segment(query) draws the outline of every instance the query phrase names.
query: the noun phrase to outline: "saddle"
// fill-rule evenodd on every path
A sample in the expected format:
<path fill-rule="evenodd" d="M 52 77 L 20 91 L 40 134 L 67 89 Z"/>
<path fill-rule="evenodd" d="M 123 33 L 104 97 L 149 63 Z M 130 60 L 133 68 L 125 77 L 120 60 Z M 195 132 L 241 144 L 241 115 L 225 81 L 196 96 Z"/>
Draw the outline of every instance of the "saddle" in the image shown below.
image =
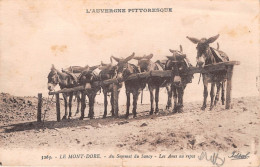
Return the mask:
<path fill-rule="evenodd" d="M 71 77 L 69 78 L 72 78 L 74 84 L 77 84 L 78 82 L 79 76 L 80 78 L 80 73 L 73 73 L 66 71 L 62 71 L 65 73 Z"/>
<path fill-rule="evenodd" d="M 227 55 L 222 51 L 215 49 L 211 47 L 210 48 L 210 49 L 212 53 L 216 60 L 216 62 L 224 62 L 229 61 L 229 59 Z"/>

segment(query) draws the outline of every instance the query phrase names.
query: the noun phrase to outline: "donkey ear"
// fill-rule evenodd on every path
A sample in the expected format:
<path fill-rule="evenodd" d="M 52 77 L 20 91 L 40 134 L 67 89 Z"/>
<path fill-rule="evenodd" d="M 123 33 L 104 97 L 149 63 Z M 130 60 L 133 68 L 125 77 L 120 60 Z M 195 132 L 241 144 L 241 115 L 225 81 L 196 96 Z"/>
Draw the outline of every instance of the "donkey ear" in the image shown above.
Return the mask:
<path fill-rule="evenodd" d="M 219 43 L 217 43 L 217 50 L 219 50 Z"/>
<path fill-rule="evenodd" d="M 127 62 L 134 58 L 135 53 L 133 51 L 132 55 L 124 59 L 124 62 Z"/>
<path fill-rule="evenodd" d="M 114 56 L 111 56 L 111 58 L 112 58 L 118 62 L 121 60 L 121 59 Z"/>
<path fill-rule="evenodd" d="M 187 38 L 192 42 L 195 44 L 199 43 L 200 40 L 196 38 L 186 36 L 188 37 L 185 38 Z"/>
<path fill-rule="evenodd" d="M 180 52 L 183 52 L 183 49 L 181 44 L 180 47 Z"/>
<path fill-rule="evenodd" d="M 132 59 L 139 60 L 143 59 L 143 57 L 135 57 Z"/>
<path fill-rule="evenodd" d="M 113 54 L 110 58 L 110 63 L 113 64 L 113 59 L 112 58 Z"/>
<path fill-rule="evenodd" d="M 87 64 L 84 68 L 84 70 L 88 70 L 86 71 L 90 70 L 90 68 Z"/>
<path fill-rule="evenodd" d="M 108 65 L 102 62 L 104 61 L 101 61 L 101 66 L 105 66 Z"/>
<path fill-rule="evenodd" d="M 218 35 L 211 37 L 207 40 L 207 43 L 212 43 L 216 40 L 218 39 L 219 35 L 218 33 Z"/>
<path fill-rule="evenodd" d="M 143 57 L 146 59 L 150 60 L 153 56 L 153 54 L 150 54 L 150 55 Z"/>
<path fill-rule="evenodd" d="M 172 53 L 174 53 L 174 50 L 170 49 L 168 50 Z M 168 57 L 168 56 L 167 55 L 167 57 Z"/>
<path fill-rule="evenodd" d="M 51 70 L 55 70 L 54 64 L 52 64 L 51 69 Z"/>

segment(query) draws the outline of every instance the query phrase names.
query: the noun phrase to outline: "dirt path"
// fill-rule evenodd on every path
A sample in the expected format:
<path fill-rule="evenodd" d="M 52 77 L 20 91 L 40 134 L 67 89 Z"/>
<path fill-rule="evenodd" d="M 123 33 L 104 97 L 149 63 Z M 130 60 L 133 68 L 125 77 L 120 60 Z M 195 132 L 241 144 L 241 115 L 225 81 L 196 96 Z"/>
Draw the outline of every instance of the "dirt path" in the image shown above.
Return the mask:
<path fill-rule="evenodd" d="M 56 123 L 55 106 L 54 102 L 50 106 L 50 110 L 47 111 L 45 124 L 35 122 L 36 118 L 36 111 L 37 99 L 33 97 L 14 97 L 7 94 L 1 94 L 1 100 L 0 124 L 1 128 L 0 137 L 2 149 L 23 148 L 57 148 L 97 150 L 105 148 L 108 150 L 148 152 L 172 151 L 199 150 L 216 150 L 220 151 L 241 150 L 251 150 L 255 152 L 259 148 L 260 100 L 258 97 L 246 97 L 233 100 L 233 109 L 229 110 L 224 110 L 224 106 L 219 105 L 212 111 L 200 111 L 201 102 L 185 103 L 184 113 L 178 113 L 174 114 L 167 110 L 160 110 L 160 114 L 149 116 L 149 105 L 138 105 L 138 116 L 135 120 L 131 115 L 129 119 L 120 118 L 116 119 L 109 117 L 106 119 L 97 118 L 92 120 L 86 118 L 82 121 L 78 120 L 78 116 L 74 117 L 70 120 L 64 120 Z M 96 116 L 102 115 L 103 109 L 102 105 L 96 104 L 95 108 Z M 124 115 L 125 106 L 120 106 L 120 115 Z M 160 106 L 161 109 L 166 106 Z"/>

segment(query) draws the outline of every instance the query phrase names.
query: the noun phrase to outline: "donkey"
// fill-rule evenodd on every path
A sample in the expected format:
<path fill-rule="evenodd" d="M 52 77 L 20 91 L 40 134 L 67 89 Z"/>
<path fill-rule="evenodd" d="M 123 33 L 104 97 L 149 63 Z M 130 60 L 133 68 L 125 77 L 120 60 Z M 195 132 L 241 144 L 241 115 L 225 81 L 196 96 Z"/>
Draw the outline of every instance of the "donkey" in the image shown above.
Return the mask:
<path fill-rule="evenodd" d="M 77 76 L 72 73 L 65 72 L 61 72 L 54 67 L 54 65 L 52 65 L 50 73 L 48 75 L 48 90 L 50 91 L 54 91 L 54 89 L 59 83 L 60 89 L 67 88 L 71 88 L 78 85 L 77 78 Z M 70 118 L 72 114 L 71 112 L 72 102 L 73 92 L 69 93 L 63 93 L 64 102 L 65 110 L 65 114 L 62 119 L 67 119 L 68 115 L 67 110 L 67 97 L 69 97 L 69 118 Z M 78 93 L 76 93 L 77 103 L 77 109 L 75 115 L 80 112 L 79 111 L 80 97 Z"/>
<path fill-rule="evenodd" d="M 84 84 L 86 88 L 90 88 L 87 90 L 82 92 L 82 98 L 83 98 L 87 95 L 89 99 L 89 117 L 92 119 L 94 116 L 94 100 L 97 93 L 102 88 L 104 96 L 104 113 L 103 118 L 106 118 L 107 114 L 107 106 L 108 104 L 107 99 L 108 93 L 111 93 L 110 104 L 111 102 L 111 112 L 113 117 L 114 115 L 114 105 L 113 86 L 112 84 L 106 85 L 94 85 L 93 83 L 96 81 L 102 81 L 116 77 L 116 66 L 113 66 L 112 63 L 108 64 L 103 64 L 105 63 L 101 62 L 101 65 L 97 68 L 93 70 L 89 70 L 82 73 L 80 77 L 80 84 Z M 80 119 L 83 119 L 84 117 L 85 103 L 84 98 L 82 101 L 81 115 Z M 118 89 L 118 94 L 122 86 L 122 84 L 119 84 Z"/>
<path fill-rule="evenodd" d="M 166 78 L 158 77 L 150 77 L 146 79 L 146 82 L 148 85 L 149 90 L 150 94 L 150 102 L 151 104 L 150 115 L 152 115 L 154 111 L 154 95 L 153 93 L 155 89 L 155 102 L 156 104 L 155 113 L 158 113 L 159 111 L 158 105 L 159 99 L 159 93 L 160 87 L 166 87 L 166 88 L 168 92 L 168 100 L 166 108 L 169 108 L 171 105 L 171 97 L 169 93 L 170 85 Z M 152 62 L 151 59 L 153 56 L 153 54 L 151 54 L 147 56 L 145 55 L 142 57 L 134 57 L 134 59 L 138 60 L 138 66 L 141 72 L 148 72 L 154 70 L 164 70 L 164 66 L 160 63 Z"/>
<path fill-rule="evenodd" d="M 191 65 L 186 57 L 186 54 L 183 53 L 182 47 L 180 44 L 180 51 L 176 50 L 173 50 L 169 49 L 169 51 L 174 55 L 170 56 L 167 56 L 168 60 L 166 63 L 165 68 L 165 70 L 172 70 L 172 77 L 170 94 L 169 96 L 171 97 L 173 91 L 174 102 L 174 106 L 173 111 L 174 113 L 183 111 L 183 101 L 184 91 L 186 87 L 186 85 L 192 81 L 193 75 L 187 74 L 188 68 L 193 65 Z"/>
<path fill-rule="evenodd" d="M 210 43 L 212 43 L 218 39 L 219 35 L 218 33 L 218 35 L 208 38 L 203 38 L 199 40 L 199 39 L 191 37 L 186 36 L 190 41 L 197 45 L 196 50 L 197 48 L 197 64 L 199 67 L 203 67 L 206 65 L 214 64 L 216 63 L 229 61 L 229 58 L 226 53 L 217 49 L 215 49 L 209 46 Z M 221 99 L 222 101 L 222 105 L 224 105 L 225 99 L 224 94 L 225 90 L 225 86 L 226 76 L 227 74 L 225 70 L 221 70 L 223 71 L 209 72 L 211 73 L 202 74 L 204 87 L 204 97 L 203 104 L 201 108 L 203 110 L 205 110 L 206 106 L 208 93 L 208 83 L 211 83 L 211 92 L 210 90 L 211 99 L 210 110 L 214 109 L 213 108 L 217 103 L 219 99 L 219 95 L 220 87 L 222 88 L 222 95 Z M 215 92 L 214 91 L 215 85 L 217 86 L 217 90 L 216 94 L 215 101 L 214 100 Z"/>
<path fill-rule="evenodd" d="M 126 103 L 127 109 L 125 117 L 126 118 L 128 118 L 129 114 L 130 102 L 130 95 L 132 92 L 133 96 L 133 111 L 132 109 L 133 117 L 135 118 L 137 114 L 136 109 L 137 109 L 137 105 L 138 97 L 141 91 L 145 88 L 146 84 L 145 79 L 134 79 L 132 80 L 127 80 L 125 81 L 125 85 L 127 100 L 127 105 Z M 133 58 L 134 58 L 134 52 L 133 54 L 125 59 L 119 58 L 113 56 L 111 57 L 119 63 L 116 65 L 117 69 L 116 68 L 117 73 L 117 77 L 123 77 L 124 81 L 129 75 L 140 73 L 140 71 L 137 66 L 136 66 L 127 62 Z"/>
<path fill-rule="evenodd" d="M 79 83 L 80 85 L 84 85 L 85 89 L 86 90 L 81 91 L 81 113 L 80 120 L 83 120 L 84 118 L 84 113 L 86 106 L 86 95 L 88 96 L 89 102 L 89 112 L 88 117 L 91 119 L 95 118 L 94 117 L 94 102 L 97 92 L 100 91 L 100 86 L 96 85 L 98 86 L 93 85 L 93 81 L 94 83 L 97 79 L 97 78 L 94 72 L 92 72 L 96 69 L 91 69 L 93 70 L 86 70 L 82 72 L 79 78 Z"/>
<path fill-rule="evenodd" d="M 113 84 L 108 84 L 110 85 L 101 85 L 102 91 L 103 89 L 104 99 L 104 113 L 103 118 L 106 118 L 107 114 L 107 106 L 108 104 L 107 99 L 108 93 L 111 93 L 110 100 L 111 108 L 112 118 L 115 115 L 114 110 L 114 99 Z M 116 66 L 111 63 L 110 64 L 106 64 L 102 62 L 101 61 L 101 65 L 100 70 L 101 70 L 99 75 L 100 81 L 103 81 L 109 79 L 115 78 L 117 73 L 116 72 Z M 119 95 L 120 90 L 122 87 L 122 83 L 119 83 L 118 86 L 118 92 L 117 92 Z"/>

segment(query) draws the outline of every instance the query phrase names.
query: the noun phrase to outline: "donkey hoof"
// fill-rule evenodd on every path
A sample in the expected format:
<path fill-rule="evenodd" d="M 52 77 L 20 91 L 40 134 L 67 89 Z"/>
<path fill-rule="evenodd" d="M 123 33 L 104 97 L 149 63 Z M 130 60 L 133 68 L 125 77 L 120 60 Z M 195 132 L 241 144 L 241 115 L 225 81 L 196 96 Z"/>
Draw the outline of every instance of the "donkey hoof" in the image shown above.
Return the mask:
<path fill-rule="evenodd" d="M 125 119 L 128 119 L 129 115 L 125 115 Z"/>
<path fill-rule="evenodd" d="M 79 120 L 83 120 L 84 117 L 80 117 Z"/>
<path fill-rule="evenodd" d="M 210 107 L 210 112 L 214 107 L 212 104 Z"/>
<path fill-rule="evenodd" d="M 159 113 L 159 109 L 156 109 L 155 112 L 155 114 Z"/>
<path fill-rule="evenodd" d="M 133 118 L 136 118 L 138 116 L 134 115 L 133 114 Z"/>
<path fill-rule="evenodd" d="M 183 112 L 183 107 L 179 107 L 178 112 L 181 113 Z"/>
<path fill-rule="evenodd" d="M 206 108 L 206 106 L 204 104 L 201 108 L 201 110 L 205 110 Z"/>
<path fill-rule="evenodd" d="M 150 111 L 149 114 L 152 115 L 153 115 L 153 111 Z"/>
<path fill-rule="evenodd" d="M 66 120 L 67 118 L 68 117 L 64 115 L 62 119 L 62 120 Z"/>
<path fill-rule="evenodd" d="M 103 119 L 107 118 L 106 117 L 106 115 L 103 115 Z"/>

